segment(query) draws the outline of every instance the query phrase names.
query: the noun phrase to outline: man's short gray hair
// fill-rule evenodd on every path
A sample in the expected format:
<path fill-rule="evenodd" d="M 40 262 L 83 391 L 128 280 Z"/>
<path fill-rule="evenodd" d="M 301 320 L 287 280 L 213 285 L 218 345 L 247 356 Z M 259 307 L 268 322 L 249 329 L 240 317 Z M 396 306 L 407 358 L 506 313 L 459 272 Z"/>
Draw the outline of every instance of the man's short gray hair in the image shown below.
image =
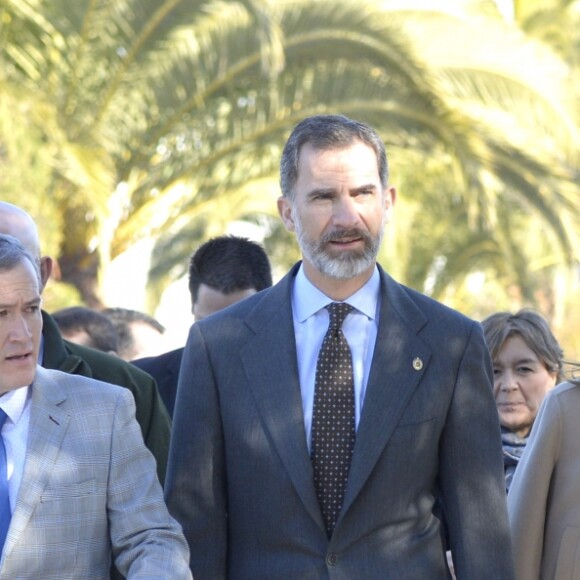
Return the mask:
<path fill-rule="evenodd" d="M 309 144 L 316 150 L 325 151 L 351 146 L 354 142 L 359 141 L 368 146 L 375 152 L 379 174 L 382 186 L 386 189 L 388 182 L 388 163 L 384 145 L 378 134 L 370 126 L 341 115 L 318 115 L 305 118 L 295 127 L 287 141 L 282 154 L 280 169 L 280 184 L 283 195 L 289 198 L 293 197 L 293 190 L 298 177 L 298 164 L 300 151 L 304 145 Z"/>
<path fill-rule="evenodd" d="M 33 267 L 40 288 L 41 285 L 41 275 L 38 262 L 15 237 L 5 234 L 0 234 L 0 271 L 8 271 L 13 269 L 20 264 L 25 263 L 25 261 L 29 261 Z"/>

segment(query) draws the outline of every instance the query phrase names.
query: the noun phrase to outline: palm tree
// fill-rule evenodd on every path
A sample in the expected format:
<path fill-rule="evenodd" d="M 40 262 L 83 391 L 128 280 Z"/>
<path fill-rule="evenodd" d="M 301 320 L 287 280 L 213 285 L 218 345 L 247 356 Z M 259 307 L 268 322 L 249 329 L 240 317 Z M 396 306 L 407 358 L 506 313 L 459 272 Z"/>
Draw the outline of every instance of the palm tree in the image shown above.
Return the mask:
<path fill-rule="evenodd" d="M 568 68 L 547 47 L 534 42 L 523 42 L 520 30 L 502 22 L 499 14 L 488 2 L 486 13 L 468 18 L 422 12 L 402 23 L 408 34 L 417 40 L 415 47 L 423 58 L 428 58 L 431 70 L 446 89 L 448 105 L 477 120 L 472 130 L 493 132 L 494 140 L 486 143 L 479 163 L 463 162 L 480 176 L 474 185 L 451 179 L 455 175 L 464 176 L 470 172 L 453 172 L 454 158 L 447 157 L 447 171 L 431 161 L 422 164 L 424 185 L 417 184 L 412 167 L 403 167 L 403 189 L 422 190 L 422 200 L 434 209 L 430 212 L 407 210 L 408 223 L 403 232 L 399 224 L 397 233 L 404 246 L 397 249 L 407 257 L 398 275 L 410 284 L 459 307 L 460 289 L 474 273 L 485 273 L 503 293 L 487 311 L 472 300 L 467 311 L 485 314 L 502 299 L 515 308 L 514 298 L 517 294 L 519 304 L 538 304 L 554 291 L 555 271 L 563 269 L 569 277 L 578 263 L 578 202 L 578 134 Z M 426 242 L 412 233 L 418 231 L 429 232 Z M 552 312 L 558 299 L 552 297 L 548 306 Z M 533 62 L 534 66 L 517 67 L 517 62 Z M 505 32 L 492 37 L 495 28 Z M 448 42 L 449 37 L 456 38 L 457 44 Z"/>
<path fill-rule="evenodd" d="M 339 111 L 375 125 L 392 151 L 416 151 L 450 157 L 471 229 L 495 219 L 489 201 L 503 189 L 530 200 L 536 192 L 536 206 L 553 210 L 547 218 L 567 259 L 577 251 L 577 242 L 563 224 L 559 210 L 574 202 L 562 192 L 553 205 L 549 195 L 539 196 L 537 183 L 548 178 L 564 185 L 569 179 L 567 160 L 554 159 L 543 147 L 526 154 L 527 144 L 508 128 L 497 134 L 498 123 L 483 122 L 482 111 L 493 108 L 519 130 L 523 116 L 508 115 L 515 102 L 531 111 L 567 149 L 573 137 L 567 118 L 537 86 L 506 78 L 501 91 L 493 91 L 497 77 L 470 71 L 464 75 L 431 62 L 410 31 L 421 16 L 403 11 L 386 11 L 371 3 L 311 1 L 221 3 L 189 0 L 85 0 L 72 4 L 63 0 L 6 1 L 1 34 L 3 92 L 26 94 L 29 113 L 51 157 L 52 173 L 47 191 L 65 225 L 59 255 L 63 279 L 78 287 L 87 305 L 99 304 L 99 281 L 109 261 L 140 238 L 161 235 L 159 248 L 171 248 L 173 252 L 158 252 L 153 271 L 158 280 L 166 280 L 180 263 L 182 270 L 192 248 L 182 241 L 207 235 L 218 216 L 229 219 L 271 214 L 275 189 L 258 199 L 253 185 L 275 174 L 283 140 L 294 123 L 308 114 Z M 496 41 L 506 32 L 486 22 Z M 470 106 L 460 107 L 461 91 L 468 93 Z"/>
<path fill-rule="evenodd" d="M 580 35 L 579 29 L 580 19 L 580 13 L 578 0 L 539 0 L 535 2 L 526 2 L 522 0 L 514 0 L 514 16 L 520 27 L 528 34 L 539 39 L 554 50 L 571 66 L 578 69 L 579 63 Z"/>

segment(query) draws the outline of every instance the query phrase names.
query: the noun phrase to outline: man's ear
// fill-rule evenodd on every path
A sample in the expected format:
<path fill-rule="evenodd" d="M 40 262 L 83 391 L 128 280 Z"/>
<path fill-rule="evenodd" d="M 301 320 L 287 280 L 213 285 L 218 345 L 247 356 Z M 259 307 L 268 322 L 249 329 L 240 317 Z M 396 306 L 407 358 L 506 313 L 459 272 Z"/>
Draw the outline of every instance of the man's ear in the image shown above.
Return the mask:
<path fill-rule="evenodd" d="M 293 217 L 292 205 L 289 199 L 285 196 L 280 196 L 277 201 L 277 206 L 279 214 L 287 230 L 291 232 L 295 232 L 295 225 Z"/>
<path fill-rule="evenodd" d="M 53 268 L 54 263 L 51 257 L 47 256 L 40 257 L 40 263 L 41 283 L 42 285 L 41 292 L 45 287 L 51 275 Z"/>
<path fill-rule="evenodd" d="M 396 202 L 397 198 L 397 189 L 393 186 L 389 186 L 386 190 L 384 195 L 385 199 L 385 223 L 389 223 L 392 216 L 394 206 Z"/>

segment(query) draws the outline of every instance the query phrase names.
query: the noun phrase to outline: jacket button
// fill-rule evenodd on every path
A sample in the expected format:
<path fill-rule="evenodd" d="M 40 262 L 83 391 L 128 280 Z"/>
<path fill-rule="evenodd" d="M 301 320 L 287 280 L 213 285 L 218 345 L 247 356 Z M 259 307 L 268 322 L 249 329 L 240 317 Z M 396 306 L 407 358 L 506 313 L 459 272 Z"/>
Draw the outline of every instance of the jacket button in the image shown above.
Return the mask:
<path fill-rule="evenodd" d="M 326 562 L 328 566 L 336 566 L 338 562 L 338 556 L 334 553 L 329 553 L 326 558 Z"/>

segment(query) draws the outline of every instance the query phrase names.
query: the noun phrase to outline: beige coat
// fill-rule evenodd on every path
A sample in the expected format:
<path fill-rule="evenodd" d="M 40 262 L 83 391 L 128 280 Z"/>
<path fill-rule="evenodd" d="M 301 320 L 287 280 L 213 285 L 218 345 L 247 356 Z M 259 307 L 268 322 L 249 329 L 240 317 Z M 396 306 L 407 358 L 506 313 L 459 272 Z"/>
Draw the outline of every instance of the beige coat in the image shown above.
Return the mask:
<path fill-rule="evenodd" d="M 551 391 L 545 399 L 533 427 L 528 444 L 516 471 L 508 496 L 508 505 L 518 580 L 580 580 L 580 384 L 563 383 Z"/>

